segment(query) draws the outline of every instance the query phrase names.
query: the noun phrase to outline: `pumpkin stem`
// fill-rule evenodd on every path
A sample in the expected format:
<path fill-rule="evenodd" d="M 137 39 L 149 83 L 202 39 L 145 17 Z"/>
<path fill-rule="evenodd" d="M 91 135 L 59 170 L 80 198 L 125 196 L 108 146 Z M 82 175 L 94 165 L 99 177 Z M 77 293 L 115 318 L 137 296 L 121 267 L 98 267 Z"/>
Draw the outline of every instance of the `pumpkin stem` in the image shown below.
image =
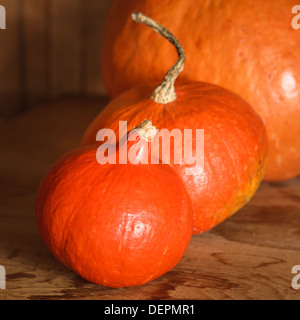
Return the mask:
<path fill-rule="evenodd" d="M 185 60 L 185 54 L 183 49 L 176 37 L 168 30 L 157 22 L 139 12 L 135 13 L 132 13 L 132 19 L 137 22 L 142 23 L 148 26 L 161 35 L 174 45 L 177 51 L 179 57 L 175 64 L 171 68 L 167 73 L 162 83 L 156 88 L 152 94 L 151 99 L 157 103 L 163 103 L 165 104 L 176 100 L 177 96 L 175 90 L 174 84 L 176 79 L 180 73 L 183 69 Z"/>
<path fill-rule="evenodd" d="M 157 132 L 157 130 L 150 120 L 144 120 L 141 124 L 134 128 L 135 131 L 144 139 L 150 142 L 152 142 Z"/>

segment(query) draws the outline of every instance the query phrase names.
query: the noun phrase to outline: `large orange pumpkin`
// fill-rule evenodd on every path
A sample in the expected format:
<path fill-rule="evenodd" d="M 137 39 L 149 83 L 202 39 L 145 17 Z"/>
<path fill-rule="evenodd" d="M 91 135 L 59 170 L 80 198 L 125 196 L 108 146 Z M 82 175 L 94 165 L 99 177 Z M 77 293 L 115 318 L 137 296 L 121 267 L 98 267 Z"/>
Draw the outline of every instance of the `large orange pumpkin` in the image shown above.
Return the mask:
<path fill-rule="evenodd" d="M 127 91 L 111 101 L 105 109 L 99 114 L 86 131 L 82 141 L 82 145 L 96 143 L 96 136 L 99 129 L 108 128 L 118 133 L 120 120 L 127 121 L 129 130 L 133 128 L 136 123 L 140 123 L 144 119 L 151 119 L 158 129 L 166 129 L 170 132 L 174 129 L 179 129 L 183 134 L 185 129 L 193 129 L 193 155 L 196 155 L 195 133 L 196 129 L 204 129 L 204 167 L 198 163 L 188 164 L 181 150 L 175 149 L 176 158 L 181 157 L 182 161 L 181 165 L 171 161 L 171 165 L 181 177 L 192 200 L 194 219 L 193 234 L 209 230 L 240 209 L 251 198 L 258 187 L 264 175 L 267 153 L 267 141 L 265 128 L 260 118 L 248 104 L 234 93 L 215 85 L 197 82 L 178 83 L 175 94 L 173 83 L 184 62 L 184 53 L 176 38 L 154 22 L 150 18 L 149 25 L 157 30 L 162 28 L 162 34 L 176 45 L 180 58 L 167 74 L 165 80 L 154 90 L 155 86 L 147 86 L 137 87 Z M 174 143 L 172 139 L 170 148 L 174 150 Z"/>
<path fill-rule="evenodd" d="M 300 2 L 293 0 L 181 0 L 174 1 L 160 0 L 114 0 L 108 16 L 104 37 L 102 57 L 102 66 L 104 81 L 111 97 L 115 97 L 122 92 L 137 85 L 150 83 L 154 81 L 159 82 L 176 59 L 176 53 L 172 46 L 150 30 L 132 22 L 130 16 L 131 12 L 140 11 L 158 21 L 176 35 L 186 52 L 187 59 L 181 79 L 203 81 L 218 84 L 237 93 L 249 103 L 262 118 L 267 130 L 269 145 L 269 161 L 265 176 L 265 180 L 282 180 L 294 177 L 300 173 L 300 61 L 299 57 L 300 39 L 300 31 L 292 29 L 292 8 Z"/>
<path fill-rule="evenodd" d="M 146 164 L 150 150 L 153 131 L 141 131 L 141 127 L 133 131 L 132 142 L 128 142 L 128 148 L 133 154 L 137 154 L 136 163 L 119 164 L 119 154 L 124 148 L 127 156 L 127 149 L 122 142 L 116 147 L 117 151 L 109 155 L 105 164 L 98 164 L 97 145 L 85 147 L 73 151 L 64 156 L 55 163 L 44 178 L 38 192 L 36 208 L 37 222 L 42 237 L 49 249 L 58 260 L 87 280 L 107 287 L 126 287 L 144 284 L 158 277 L 173 268 L 184 254 L 192 234 L 192 216 L 190 200 L 178 175 L 166 164 Z M 148 137 L 141 133 L 148 132 Z"/>

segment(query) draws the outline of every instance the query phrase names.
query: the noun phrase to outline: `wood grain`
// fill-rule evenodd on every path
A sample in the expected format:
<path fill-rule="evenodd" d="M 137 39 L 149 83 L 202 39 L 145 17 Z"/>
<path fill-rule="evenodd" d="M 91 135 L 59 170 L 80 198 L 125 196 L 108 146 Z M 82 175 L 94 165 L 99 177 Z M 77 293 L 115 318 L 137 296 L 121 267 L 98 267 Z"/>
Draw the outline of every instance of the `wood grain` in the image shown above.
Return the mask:
<path fill-rule="evenodd" d="M 52 18 L 51 31 L 52 36 L 51 38 L 52 52 L 53 54 L 51 67 L 53 72 L 53 78 L 52 95 L 57 96 L 63 94 L 70 94 L 76 92 L 80 92 L 80 68 L 81 48 L 80 44 L 81 39 L 81 35 L 80 31 L 81 27 L 81 23 L 80 0 L 66 0 L 62 1 L 58 0 L 52 0 L 52 10 L 51 14 Z"/>
<path fill-rule="evenodd" d="M 105 92 L 104 85 L 102 80 L 100 62 L 101 46 L 104 23 L 111 0 L 91 0 L 87 1 L 81 0 L 26 0 L 4 0 L 0 3 L 5 7 L 7 18 L 7 30 L 0 30 L 0 118 L 11 116 L 61 96 L 77 94 L 92 95 L 100 95 Z"/>
<path fill-rule="evenodd" d="M 89 0 L 88 5 L 81 3 L 82 25 L 82 35 L 81 39 L 82 51 L 82 60 L 81 64 L 82 68 L 81 77 L 81 85 L 82 91 L 90 95 L 105 94 L 105 88 L 101 74 L 100 56 L 102 48 L 102 37 L 107 14 L 110 4 L 110 0 L 103 1 L 93 0 Z"/>
<path fill-rule="evenodd" d="M 22 58 L 20 55 L 20 31 L 21 25 L 18 8 L 19 0 L 5 0 L 0 3 L 6 8 L 6 29 L 0 30 L 0 108 L 0 115 L 6 116 L 15 114 L 19 112 L 22 95 L 24 90 L 22 80 L 22 69 L 21 71 Z"/>
<path fill-rule="evenodd" d="M 211 231 L 193 237 L 184 257 L 174 269 L 158 279 L 144 286 L 122 289 L 112 289 L 99 286 L 86 281 L 66 268 L 53 258 L 41 240 L 36 226 L 34 214 L 34 205 L 36 193 L 39 183 L 51 164 L 62 154 L 77 146 L 87 125 L 108 100 L 104 99 L 89 99 L 63 100 L 31 110 L 15 119 L 9 120 L 0 127 L 0 146 L 1 150 L 0 171 L 0 264 L 6 268 L 7 275 L 6 290 L 0 290 L 0 300 L 29 299 L 84 299 L 100 299 L 104 300 L 117 299 L 253 299 L 300 299 L 300 290 L 294 290 L 291 285 L 293 275 L 290 271 L 294 265 L 300 265 L 300 178 L 280 183 L 263 183 L 254 197 L 242 210 Z"/>
<path fill-rule="evenodd" d="M 25 81 L 26 91 L 26 102 L 28 106 L 34 106 L 40 104 L 48 99 L 49 99 L 49 79 L 50 73 L 48 68 L 49 60 L 49 44 L 47 25 L 49 23 L 47 18 L 48 12 L 48 5 L 47 0 L 42 0 L 38 1 L 32 0 L 23 1 L 23 10 L 22 14 L 24 18 L 24 50 L 22 54 L 24 57 L 24 66 L 26 77 Z"/>

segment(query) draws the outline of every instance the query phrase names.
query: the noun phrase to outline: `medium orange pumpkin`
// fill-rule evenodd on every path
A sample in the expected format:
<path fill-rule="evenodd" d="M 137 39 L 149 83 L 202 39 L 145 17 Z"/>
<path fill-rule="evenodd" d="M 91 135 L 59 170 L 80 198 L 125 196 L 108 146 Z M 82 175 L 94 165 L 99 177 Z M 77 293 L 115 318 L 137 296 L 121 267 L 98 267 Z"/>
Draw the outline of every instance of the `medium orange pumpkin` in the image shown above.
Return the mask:
<path fill-rule="evenodd" d="M 54 164 L 43 180 L 38 192 L 36 208 L 37 223 L 42 237 L 52 254 L 65 265 L 89 281 L 108 287 L 126 287 L 144 284 L 167 272 L 177 264 L 186 250 L 192 234 L 192 216 L 190 200 L 178 175 L 167 164 L 142 164 L 147 161 L 155 128 L 147 121 L 131 132 L 133 141 L 128 142 L 128 150 L 137 155 L 136 163 L 118 164 L 119 154 L 125 148 L 122 142 L 116 147 L 117 151 L 108 157 L 105 164 L 100 165 L 96 159 L 97 146 L 88 146 L 73 151 L 64 156 Z M 117 160 L 115 164 L 109 160 L 113 158 Z"/>
<path fill-rule="evenodd" d="M 187 54 L 185 68 L 180 78 L 185 80 L 210 82 L 234 91 L 248 102 L 262 118 L 267 129 L 269 145 L 269 161 L 264 180 L 282 180 L 294 177 L 300 173 L 300 61 L 299 57 L 300 39 L 300 31 L 293 29 L 291 24 L 293 17 L 292 8 L 300 2 L 296 0 L 180 0 L 175 1 L 159 0 L 127 0 L 114 0 L 108 16 L 104 36 L 102 59 L 102 67 L 104 82 L 111 97 L 115 97 L 126 90 L 138 85 L 160 80 L 176 58 L 176 53 L 172 47 L 148 29 L 134 24 L 130 18 L 131 12 L 140 11 L 152 17 L 176 34 Z"/>
<path fill-rule="evenodd" d="M 164 81 L 153 92 L 154 86 L 145 86 L 137 87 L 127 91 L 111 101 L 105 109 L 96 117 L 87 130 L 82 141 L 82 145 L 96 143 L 96 134 L 99 129 L 108 128 L 117 133 L 119 129 L 119 120 L 127 121 L 129 129 L 146 118 L 151 120 L 156 124 L 158 129 L 167 129 L 171 131 L 176 128 L 184 132 L 184 128 L 194 130 L 199 129 L 204 129 L 204 167 L 196 163 L 192 164 L 187 164 L 181 151 L 175 149 L 175 155 L 182 158 L 182 166 L 171 161 L 171 165 L 181 177 L 192 200 L 194 224 L 193 229 L 194 234 L 209 230 L 240 209 L 251 198 L 258 187 L 264 175 L 267 153 L 267 141 L 265 128 L 260 118 L 248 104 L 234 93 L 215 85 L 197 82 L 180 83 L 176 87 L 176 94 L 173 85 L 178 73 L 182 70 L 184 61 L 184 53 L 176 38 L 165 29 L 152 20 L 140 14 L 135 14 L 134 19 L 147 24 L 158 31 L 175 45 L 178 51 L 180 58 L 167 74 Z M 193 135 L 193 154 L 197 153 Z M 172 139 L 170 148 L 174 150 L 174 143 Z"/>

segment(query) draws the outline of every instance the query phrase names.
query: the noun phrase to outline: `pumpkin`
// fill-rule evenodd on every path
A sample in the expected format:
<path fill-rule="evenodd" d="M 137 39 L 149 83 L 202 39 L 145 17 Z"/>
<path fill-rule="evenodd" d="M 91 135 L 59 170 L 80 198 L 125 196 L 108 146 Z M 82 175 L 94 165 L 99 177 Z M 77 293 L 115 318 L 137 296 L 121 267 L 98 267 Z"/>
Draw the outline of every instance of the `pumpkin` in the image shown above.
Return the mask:
<path fill-rule="evenodd" d="M 269 160 L 264 179 L 269 181 L 284 180 L 297 176 L 300 172 L 300 61 L 299 57 L 300 39 L 300 32 L 292 28 L 292 8 L 300 2 L 296 0 L 188 0 L 169 1 L 163 0 L 129 0 L 125 2 L 121 0 L 114 0 L 107 18 L 103 41 L 102 62 L 103 79 L 110 97 L 114 97 L 127 90 L 141 84 L 158 83 L 176 59 L 176 53 L 172 47 L 158 36 L 142 26 L 136 26 L 130 19 L 131 12 L 140 11 L 153 17 L 176 35 L 186 52 L 187 57 L 184 70 L 178 80 L 203 81 L 216 84 L 235 92 L 249 103 L 262 118 L 267 130 L 269 145 Z"/>
<path fill-rule="evenodd" d="M 170 149 L 174 151 L 169 163 L 182 179 L 192 201 L 193 213 L 193 234 L 197 234 L 211 229 L 236 212 L 248 202 L 257 189 L 264 175 L 267 156 L 267 140 L 265 128 L 260 118 L 255 112 L 250 105 L 234 93 L 213 84 L 197 82 L 182 82 L 176 85 L 176 93 L 174 86 L 175 79 L 183 68 L 185 57 L 184 52 L 177 39 L 167 30 L 156 22 L 140 13 L 132 15 L 135 20 L 146 24 L 165 37 L 174 44 L 179 54 L 179 58 L 173 67 L 168 72 L 163 82 L 154 90 L 154 86 L 148 85 L 136 87 L 129 90 L 112 100 L 94 120 L 86 131 L 82 140 L 82 145 L 97 143 L 96 136 L 99 129 L 106 128 L 110 129 L 117 133 L 119 129 L 119 121 L 127 121 L 128 129 L 132 129 L 135 123 L 139 123 L 144 119 L 151 119 L 158 129 L 167 129 L 169 134 L 174 129 L 179 129 L 184 135 L 184 130 L 189 129 L 194 133 L 187 143 L 193 146 L 192 156 L 197 154 L 196 136 L 196 129 L 204 129 L 204 166 L 199 162 L 192 163 L 186 159 L 180 148 L 174 148 L 174 139 L 170 140 Z M 175 157 L 181 157 L 181 162 L 174 162 Z"/>
<path fill-rule="evenodd" d="M 156 131 L 148 120 L 132 131 L 128 148 L 132 154 L 138 154 L 134 163 L 120 164 L 118 160 L 121 152 L 127 152 L 123 142 L 117 145 L 115 153 L 111 153 L 107 158 L 98 156 L 97 146 L 89 146 L 77 149 L 64 156 L 54 164 L 43 180 L 38 192 L 36 210 L 37 222 L 42 237 L 49 249 L 58 260 L 87 280 L 107 287 L 126 287 L 144 284 L 158 277 L 173 268 L 182 257 L 189 243 L 192 233 L 192 216 L 190 200 L 178 175 L 166 164 L 147 164 L 147 159 L 151 145 L 151 140 Z"/>

